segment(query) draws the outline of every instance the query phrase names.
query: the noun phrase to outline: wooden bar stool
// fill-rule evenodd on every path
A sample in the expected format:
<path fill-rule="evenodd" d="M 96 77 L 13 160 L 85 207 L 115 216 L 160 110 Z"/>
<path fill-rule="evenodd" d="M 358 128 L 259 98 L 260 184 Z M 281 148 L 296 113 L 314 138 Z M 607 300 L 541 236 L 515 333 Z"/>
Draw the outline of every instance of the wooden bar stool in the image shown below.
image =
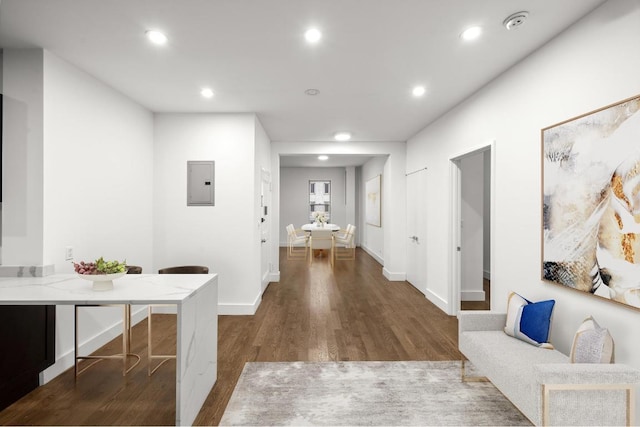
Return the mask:
<path fill-rule="evenodd" d="M 153 307 L 168 306 L 173 306 L 170 304 L 165 305 L 159 304 L 149 305 L 148 310 L 148 376 L 150 376 L 163 364 L 169 360 L 176 359 L 176 355 L 167 355 L 153 354 L 152 347 L 152 317 Z M 177 266 L 173 267 L 163 268 L 158 271 L 159 274 L 208 274 L 209 268 L 204 266 Z M 152 368 L 152 360 L 158 360 L 159 358 L 160 362 L 156 366 Z"/>
<path fill-rule="evenodd" d="M 140 362 L 140 355 L 130 352 L 131 346 L 131 304 L 101 304 L 99 305 L 74 305 L 74 372 L 76 377 L 94 365 L 102 360 L 113 359 L 120 359 L 123 363 L 123 377 Z M 93 308 L 95 307 L 123 307 L 123 340 L 122 353 L 111 355 L 95 355 L 79 356 L 78 346 L 79 336 L 78 326 L 79 308 Z M 127 266 L 127 274 L 142 274 L 142 268 L 138 266 Z M 95 360 L 80 370 L 79 362 L 82 360 Z M 127 367 L 128 359 L 131 357 L 135 358 L 135 362 L 131 366 Z"/>

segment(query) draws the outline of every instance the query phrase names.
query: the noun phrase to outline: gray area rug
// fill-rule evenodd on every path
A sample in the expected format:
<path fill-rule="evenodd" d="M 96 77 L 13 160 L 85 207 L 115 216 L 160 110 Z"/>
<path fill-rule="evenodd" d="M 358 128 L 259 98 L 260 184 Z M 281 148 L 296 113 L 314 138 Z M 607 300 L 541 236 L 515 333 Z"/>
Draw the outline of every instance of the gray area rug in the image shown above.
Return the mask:
<path fill-rule="evenodd" d="M 246 364 L 219 425 L 231 426 L 252 425 L 256 426 L 305 425 L 331 426 L 352 425 L 464 425 L 468 426 L 491 425 L 532 425 L 491 383 L 464 383 L 460 381 L 460 361 L 432 362 L 255 362 Z"/>

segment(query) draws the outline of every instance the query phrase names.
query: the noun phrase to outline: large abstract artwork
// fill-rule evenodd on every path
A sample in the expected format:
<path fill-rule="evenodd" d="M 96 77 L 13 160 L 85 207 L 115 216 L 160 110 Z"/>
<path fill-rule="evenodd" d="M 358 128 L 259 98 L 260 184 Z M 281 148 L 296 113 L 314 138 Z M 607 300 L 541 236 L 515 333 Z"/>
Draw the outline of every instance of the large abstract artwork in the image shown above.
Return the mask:
<path fill-rule="evenodd" d="M 366 203 L 365 207 L 366 223 L 374 226 L 381 227 L 381 176 L 379 175 L 367 181 L 365 189 L 366 193 Z"/>
<path fill-rule="evenodd" d="M 542 130 L 543 201 L 542 272 L 543 279 L 636 308 L 640 307 L 640 95 Z"/>

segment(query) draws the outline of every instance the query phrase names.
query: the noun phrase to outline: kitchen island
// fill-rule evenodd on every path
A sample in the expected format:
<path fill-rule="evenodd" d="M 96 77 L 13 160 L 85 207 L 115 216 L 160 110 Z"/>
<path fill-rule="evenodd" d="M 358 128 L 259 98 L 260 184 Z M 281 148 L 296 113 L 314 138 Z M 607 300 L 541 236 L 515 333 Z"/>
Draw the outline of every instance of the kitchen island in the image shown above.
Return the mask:
<path fill-rule="evenodd" d="M 93 291 L 92 283 L 73 274 L 38 277 L 22 277 L 0 278 L 0 305 L 75 305 L 130 304 L 142 305 L 151 304 L 171 304 L 177 307 L 176 398 L 176 425 L 192 425 L 217 378 L 217 274 L 197 275 L 162 275 L 156 274 L 126 275 L 114 281 L 113 289 L 104 291 Z"/>

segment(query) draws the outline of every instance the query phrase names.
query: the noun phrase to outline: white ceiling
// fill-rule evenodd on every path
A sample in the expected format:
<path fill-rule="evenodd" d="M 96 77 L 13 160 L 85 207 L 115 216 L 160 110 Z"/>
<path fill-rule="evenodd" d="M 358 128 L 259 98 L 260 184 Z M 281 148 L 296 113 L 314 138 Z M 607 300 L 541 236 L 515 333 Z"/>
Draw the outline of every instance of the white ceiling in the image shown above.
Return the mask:
<path fill-rule="evenodd" d="M 256 112 L 272 141 L 329 141 L 336 130 L 351 130 L 354 141 L 404 141 L 542 45 L 604 1 L 595 0 L 186 0 L 0 0 L 0 47 L 42 47 L 82 69 L 154 112 Z M 523 10 L 530 12 L 528 21 L 517 30 L 507 31 L 501 23 L 508 15 Z M 462 30 L 471 25 L 482 25 L 485 34 L 478 40 L 467 44 L 458 37 Z M 151 45 L 145 37 L 145 30 L 154 28 L 164 31 L 170 40 L 164 47 Z M 324 32 L 320 44 L 307 45 L 302 33 L 312 25 Z M 424 84 L 428 93 L 420 99 L 410 96 L 413 85 Z M 211 99 L 203 99 L 198 92 L 203 85 L 212 87 L 216 95 Z M 315 97 L 303 94 L 309 87 L 321 90 Z"/>
<path fill-rule="evenodd" d="M 368 161 L 374 156 L 358 155 L 334 154 L 329 154 L 327 160 L 319 160 L 317 155 L 280 155 L 280 167 L 335 167 L 358 166 L 365 164 Z"/>

